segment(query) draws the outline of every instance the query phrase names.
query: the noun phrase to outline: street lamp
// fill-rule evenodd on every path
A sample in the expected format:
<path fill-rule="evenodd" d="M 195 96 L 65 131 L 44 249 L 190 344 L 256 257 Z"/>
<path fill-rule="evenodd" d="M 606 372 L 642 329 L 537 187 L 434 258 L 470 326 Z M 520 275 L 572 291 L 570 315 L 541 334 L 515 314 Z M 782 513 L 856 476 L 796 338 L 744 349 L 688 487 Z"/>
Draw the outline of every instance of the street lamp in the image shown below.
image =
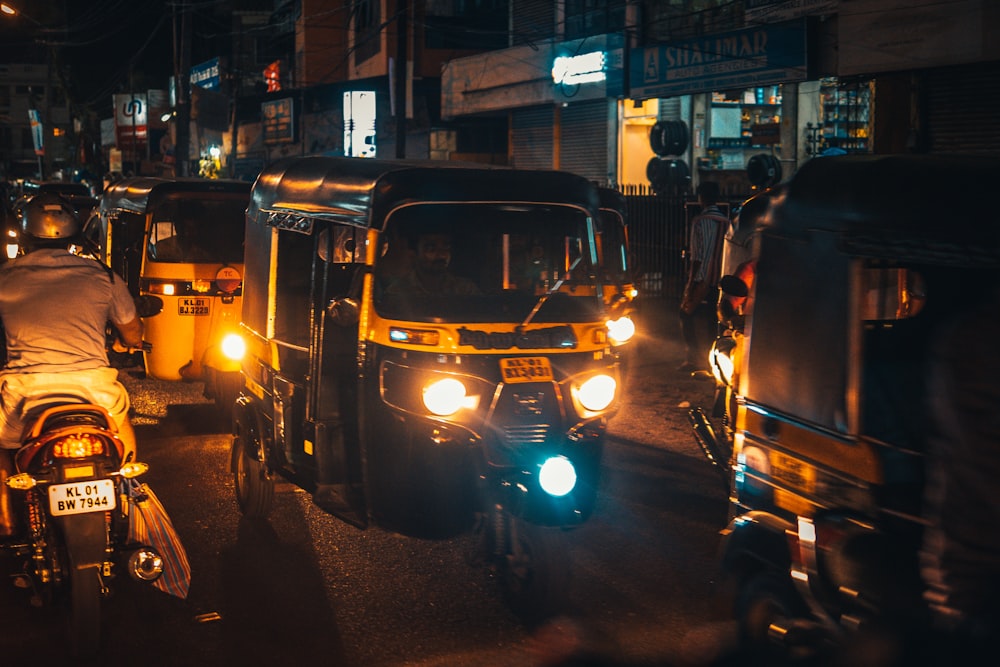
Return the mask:
<path fill-rule="evenodd" d="M 39 21 L 21 11 L 9 4 L 4 2 L 0 2 L 0 12 L 9 16 L 15 17 L 16 16 L 22 17 L 41 27 L 42 25 Z"/>

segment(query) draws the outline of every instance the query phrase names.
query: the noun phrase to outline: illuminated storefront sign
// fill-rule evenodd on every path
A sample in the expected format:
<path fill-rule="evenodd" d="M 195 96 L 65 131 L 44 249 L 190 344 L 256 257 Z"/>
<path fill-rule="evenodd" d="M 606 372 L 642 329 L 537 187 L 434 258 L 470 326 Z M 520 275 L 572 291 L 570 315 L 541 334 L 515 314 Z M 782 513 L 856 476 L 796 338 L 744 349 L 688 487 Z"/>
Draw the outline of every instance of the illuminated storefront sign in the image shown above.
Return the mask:
<path fill-rule="evenodd" d="M 552 77 L 555 84 L 579 84 L 600 82 L 606 79 L 606 70 L 607 56 L 602 50 L 589 53 L 565 57 L 556 57 L 551 70 Z"/>

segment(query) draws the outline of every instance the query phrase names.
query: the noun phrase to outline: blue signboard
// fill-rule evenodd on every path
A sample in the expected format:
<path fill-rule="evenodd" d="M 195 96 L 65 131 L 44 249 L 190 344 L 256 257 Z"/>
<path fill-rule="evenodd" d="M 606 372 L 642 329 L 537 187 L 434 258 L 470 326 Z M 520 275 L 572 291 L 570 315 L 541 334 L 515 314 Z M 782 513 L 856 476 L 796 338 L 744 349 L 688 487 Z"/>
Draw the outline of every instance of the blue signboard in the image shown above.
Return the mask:
<path fill-rule="evenodd" d="M 204 89 L 213 90 L 218 90 L 221 84 L 220 71 L 220 59 L 217 57 L 210 60 L 191 67 L 190 72 L 190 83 Z"/>
<path fill-rule="evenodd" d="M 806 80 L 808 76 L 806 49 L 806 25 L 804 19 L 786 23 L 763 25 L 757 27 L 633 49 L 630 54 L 630 97 L 637 99 L 678 96 L 693 93 L 735 89 Z"/>

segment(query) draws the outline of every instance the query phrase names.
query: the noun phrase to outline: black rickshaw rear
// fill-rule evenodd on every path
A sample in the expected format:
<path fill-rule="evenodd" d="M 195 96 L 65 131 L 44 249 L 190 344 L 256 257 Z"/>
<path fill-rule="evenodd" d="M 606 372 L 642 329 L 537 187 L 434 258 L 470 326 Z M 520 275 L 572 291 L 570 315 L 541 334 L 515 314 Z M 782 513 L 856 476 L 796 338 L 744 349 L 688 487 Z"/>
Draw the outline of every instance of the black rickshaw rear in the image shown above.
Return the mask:
<path fill-rule="evenodd" d="M 276 474 L 311 492 L 316 504 L 357 526 L 375 525 L 421 537 L 450 537 L 477 527 L 486 559 L 499 564 L 509 601 L 523 613 L 552 611 L 568 584 L 561 532 L 586 521 L 594 505 L 607 420 L 617 407 L 620 370 L 607 331 L 609 287 L 603 284 L 596 245 L 597 191 L 589 182 L 570 174 L 334 158 L 305 158 L 277 163 L 259 176 L 248 213 L 243 318 L 249 349 L 243 368 L 246 389 L 235 410 L 233 456 L 237 495 L 244 513 L 262 515 L 269 509 Z M 431 291 L 420 280 L 414 262 L 424 236 L 446 236 L 451 249 L 450 278 Z"/>
<path fill-rule="evenodd" d="M 936 426 L 929 405 L 955 389 L 931 384 L 928 360 L 941 351 L 937 342 L 942 333 L 988 298 L 1000 267 L 1000 227 L 983 215 L 982 197 L 1000 178 L 1000 163 L 994 159 L 936 156 L 816 158 L 805 165 L 772 203 L 754 245 L 755 273 L 750 295 L 735 397 L 737 408 L 730 466 L 732 520 L 724 533 L 724 566 L 738 581 L 737 609 L 745 641 L 758 649 L 777 644 L 800 651 L 832 643 L 844 649 L 846 633 L 904 628 L 908 638 L 895 648 L 911 652 L 911 639 L 930 627 L 920 563 L 927 530 L 941 528 L 943 519 L 928 510 L 927 473 L 954 464 L 929 447 Z M 998 446 L 995 442 L 957 465 L 996 467 Z M 996 364 L 996 348 L 984 363 Z"/>

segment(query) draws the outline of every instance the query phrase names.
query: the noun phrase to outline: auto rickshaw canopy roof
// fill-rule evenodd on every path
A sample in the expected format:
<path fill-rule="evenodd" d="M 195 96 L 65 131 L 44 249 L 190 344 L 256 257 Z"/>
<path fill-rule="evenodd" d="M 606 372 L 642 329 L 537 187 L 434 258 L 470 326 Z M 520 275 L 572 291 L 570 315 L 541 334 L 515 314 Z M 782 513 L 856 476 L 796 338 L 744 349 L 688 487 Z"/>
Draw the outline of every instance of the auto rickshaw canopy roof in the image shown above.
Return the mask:
<path fill-rule="evenodd" d="M 211 193 L 216 192 L 232 192 L 249 194 L 252 184 L 245 181 L 222 179 L 179 178 L 171 179 L 156 177 L 135 177 L 121 180 L 108 186 L 101 199 L 101 211 L 122 210 L 138 214 L 145 214 L 150 204 L 154 204 L 159 200 L 173 194 L 187 192 Z"/>
<path fill-rule="evenodd" d="M 331 157 L 306 157 L 282 160 L 266 168 L 257 179 L 248 213 L 250 220 L 260 222 L 265 219 L 271 224 L 290 216 L 317 219 L 363 227 L 379 225 L 390 210 L 409 203 L 462 202 L 496 202 L 568 205 L 584 209 L 595 216 L 598 209 L 597 188 L 581 176 L 566 172 L 537 170 L 518 170 L 487 165 L 442 161 L 397 161 Z"/>
<path fill-rule="evenodd" d="M 842 237 L 845 251 L 860 256 L 886 256 L 889 249 L 901 260 L 983 267 L 1000 266 L 1000 223 L 988 196 L 1000 183 L 1000 159 L 982 156 L 928 155 L 897 155 L 887 156 L 849 155 L 814 158 L 805 164 L 789 183 L 786 193 L 769 222 L 771 232 L 793 237 L 804 237 L 815 232 L 834 232 Z"/>

